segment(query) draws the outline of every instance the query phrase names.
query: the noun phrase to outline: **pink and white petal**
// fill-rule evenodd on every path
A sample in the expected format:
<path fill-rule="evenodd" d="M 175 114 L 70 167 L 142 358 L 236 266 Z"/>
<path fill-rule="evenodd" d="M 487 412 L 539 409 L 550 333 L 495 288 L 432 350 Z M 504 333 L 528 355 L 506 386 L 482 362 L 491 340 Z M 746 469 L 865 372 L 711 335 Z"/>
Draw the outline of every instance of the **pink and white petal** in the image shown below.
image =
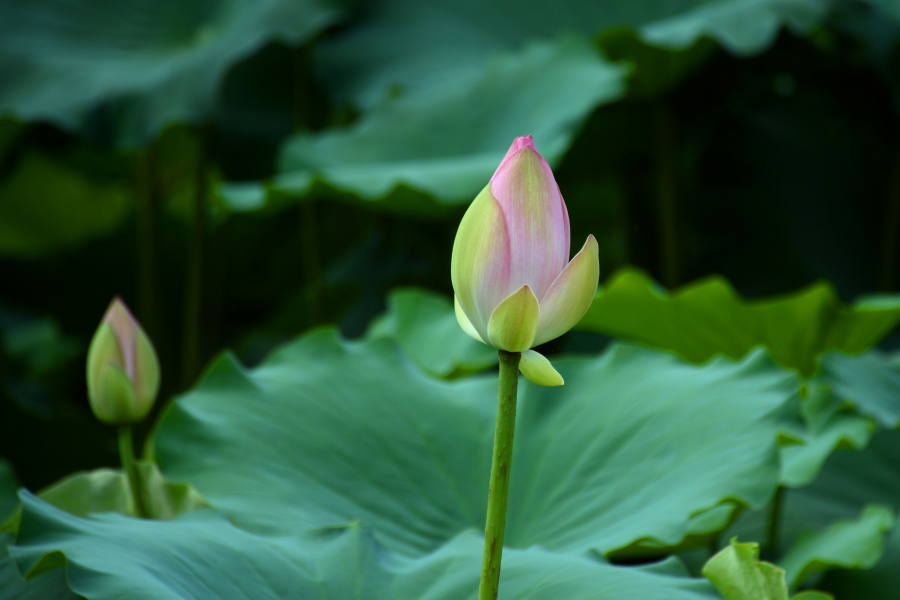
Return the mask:
<path fill-rule="evenodd" d="M 491 188 L 505 216 L 510 243 L 510 253 L 511 259 L 509 289 L 517 289 L 523 285 L 529 285 L 538 298 L 542 297 L 565 266 L 569 255 L 569 228 L 567 211 L 549 165 L 537 151 L 530 141 L 506 158 L 491 180 Z"/>
<path fill-rule="evenodd" d="M 500 170 L 509 159 L 521 149 L 526 146 L 529 146 L 536 151 L 533 139 L 531 135 L 516 137 L 507 152 L 497 169 L 492 177 L 491 182 L 495 178 Z"/>
<path fill-rule="evenodd" d="M 494 310 L 489 321 L 488 329 L 490 344 L 497 349 L 512 352 L 521 352 L 530 348 L 536 332 L 540 315 L 540 309 L 538 301 L 532 290 L 526 285 L 521 288 L 502 301 Z"/>
<path fill-rule="evenodd" d="M 590 306 L 597 291 L 599 276 L 599 249 L 595 239 L 591 234 L 580 252 L 576 255 L 554 282 L 540 303 L 540 320 L 533 345 L 536 346 L 556 338 L 565 333 L 580 321 Z"/>
<path fill-rule="evenodd" d="M 124 371 L 130 380 L 134 381 L 135 373 L 135 360 L 137 328 L 137 321 L 120 297 L 116 295 L 104 315 L 103 320 L 111 325 L 117 337 L 124 361 Z"/>
<path fill-rule="evenodd" d="M 462 330 L 468 335 L 474 339 L 482 343 L 485 343 L 480 335 L 466 315 L 459 303 L 458 298 L 454 295 L 454 301 L 455 315 Z"/>
<path fill-rule="evenodd" d="M 519 369 L 531 382 L 541 386 L 550 387 L 559 386 L 564 384 L 563 378 L 554 368 L 547 358 L 533 350 L 528 350 L 521 353 L 521 357 L 519 365 Z"/>
<path fill-rule="evenodd" d="M 451 262 L 451 279 L 459 304 L 475 329 L 483 339 L 487 339 L 487 327 L 490 316 L 496 307 L 511 291 L 508 285 L 510 266 L 510 249 L 505 217 L 488 184 L 472 203 L 461 221 L 454 243 Z"/>

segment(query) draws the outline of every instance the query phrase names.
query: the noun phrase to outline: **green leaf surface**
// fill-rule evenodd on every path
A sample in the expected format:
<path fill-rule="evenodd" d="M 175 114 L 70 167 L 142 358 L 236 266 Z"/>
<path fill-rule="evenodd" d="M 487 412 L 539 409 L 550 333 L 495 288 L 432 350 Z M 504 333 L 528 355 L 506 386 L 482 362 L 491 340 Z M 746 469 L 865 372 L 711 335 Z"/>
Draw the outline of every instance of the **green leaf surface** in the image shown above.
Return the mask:
<path fill-rule="evenodd" d="M 835 564 L 852 564 L 859 560 L 860 549 L 869 551 L 879 544 L 874 539 L 885 537 L 883 532 L 876 534 L 869 525 L 878 523 L 877 518 L 867 522 L 859 517 L 869 505 L 878 504 L 890 507 L 896 512 L 900 503 L 900 430 L 878 432 L 864 451 L 839 450 L 831 456 L 819 476 L 811 485 L 786 492 L 780 531 L 780 552 L 786 556 L 795 544 L 806 537 L 823 536 L 826 543 L 831 539 L 826 533 L 835 523 L 844 523 L 837 531 L 850 529 L 865 540 L 867 535 L 872 544 L 823 546 Z M 818 587 L 833 593 L 842 600 L 886 600 L 895 598 L 900 582 L 900 537 L 896 526 L 886 539 L 884 555 L 874 568 L 862 570 L 836 569 L 828 572 Z M 743 515 L 729 532 L 751 539 L 765 539 L 769 509 Z"/>
<path fill-rule="evenodd" d="M 656 99 L 673 90 L 692 75 L 715 54 L 718 45 L 706 38 L 700 39 L 691 46 L 681 49 L 668 49 L 647 45 L 634 30 L 627 29 L 611 29 L 598 36 L 598 44 L 608 58 L 617 61 L 626 61 L 634 66 L 628 80 L 629 96 L 633 98 Z"/>
<path fill-rule="evenodd" d="M 23 572 L 39 562 L 44 554 L 62 551 L 66 557 L 70 587 L 90 600 L 104 600 L 135 596 L 146 600 L 201 598 L 341 598 L 413 600 L 454 600 L 476 596 L 483 540 L 473 531 L 464 532 L 439 551 L 418 560 L 407 560 L 393 556 L 376 546 L 364 525 L 357 523 L 278 538 L 259 537 L 240 530 L 212 511 L 200 511 L 166 523 L 123 518 L 117 515 L 103 515 L 85 519 L 72 516 L 26 494 L 22 531 L 13 552 Z M 707 584 L 667 569 L 643 569 L 611 566 L 589 558 L 553 554 L 539 548 L 505 551 L 500 597 L 511 600 L 539 597 L 573 600 L 614 600 L 629 594 L 647 600 L 712 600 L 715 596 Z"/>
<path fill-rule="evenodd" d="M 793 587 L 803 583 L 811 574 L 836 568 L 857 569 L 869 569 L 876 565 L 883 554 L 885 534 L 893 528 L 896 520 L 892 509 L 883 505 L 868 505 L 857 520 L 843 520 L 835 522 L 826 529 L 818 532 L 801 536 L 779 562 L 786 572 L 787 579 Z"/>
<path fill-rule="evenodd" d="M 0 600 L 75 600 L 79 598 L 69 588 L 66 582 L 65 573 L 61 570 L 56 570 L 36 577 L 28 581 L 20 574 L 8 551 L 8 547 L 14 540 L 13 534 L 0 534 Z"/>
<path fill-rule="evenodd" d="M 324 0 L 211 0 L 186 6 L 176 0 L 160 0 L 155 2 L 92 0 L 74 3 L 63 0 L 38 0 L 27 2 L 6 2 L 0 9 L 0 113 L 11 113 L 25 120 L 47 120 L 69 129 L 84 129 L 92 109 L 107 102 L 119 143 L 126 145 L 144 145 L 167 124 L 178 122 L 198 122 L 210 117 L 215 105 L 217 89 L 228 67 L 274 38 L 290 44 L 299 44 L 337 19 L 341 3 Z"/>
<path fill-rule="evenodd" d="M 30 317 L 0 310 L 0 346 L 8 358 L 19 363 L 29 378 L 39 378 L 82 355 L 83 349 L 82 343 L 62 331 L 57 321 L 51 317 Z"/>
<path fill-rule="evenodd" d="M 626 68 L 606 62 L 589 43 L 575 38 L 565 38 L 553 43 L 534 44 L 517 53 L 498 56 L 468 85 L 449 84 L 422 94 L 401 97 L 377 107 L 349 128 L 297 134 L 288 140 L 283 148 L 278 175 L 271 185 L 281 192 L 304 195 L 312 190 L 341 199 L 371 201 L 399 210 L 431 215 L 445 205 L 468 204 L 487 183 L 515 137 L 532 134 L 541 153 L 554 164 L 568 148 L 581 123 L 597 105 L 616 100 L 624 94 Z"/>
<path fill-rule="evenodd" d="M 129 516 L 135 516 L 134 500 L 125 475 L 119 470 L 100 469 L 90 472 L 75 473 L 40 492 L 39 497 L 54 506 L 79 517 L 95 513 L 116 513 Z M 189 485 L 165 482 L 156 464 L 141 461 L 137 462 L 142 500 L 150 519 L 169 520 L 180 514 L 208 506 L 198 492 Z"/>
<path fill-rule="evenodd" d="M 900 506 L 900 431 L 895 430 L 877 433 L 867 448 L 861 452 L 847 451 L 837 452 L 830 458 L 821 475 L 812 485 L 793 491 L 788 495 L 785 507 L 785 539 L 788 543 L 807 532 L 822 531 L 833 522 L 855 520 L 868 504 L 877 503 L 892 507 L 896 512 Z M 835 570 L 826 574 L 821 587 L 833 592 L 840 600 L 887 600 L 895 598 L 900 585 L 900 529 L 895 527 L 886 539 L 884 557 L 870 570 Z M 852 560 L 852 555 L 846 555 L 844 561 Z"/>
<path fill-rule="evenodd" d="M 110 233 L 118 227 L 131 211 L 131 190 L 121 182 L 100 180 L 63 161 L 35 150 L 29 150 L 19 158 L 13 171 L 0 182 L 0 255 L 21 258 L 37 257 L 54 251 L 73 247 L 95 237 Z M 0 82 L 4 78 L 0 67 Z"/>
<path fill-rule="evenodd" d="M 389 338 L 395 340 L 405 355 L 426 373 L 436 377 L 453 377 L 484 369 L 498 363 L 497 350 L 475 340 L 463 332 L 456 318 L 452 301 L 443 295 L 416 288 L 402 288 L 391 291 L 387 299 L 388 309 L 386 313 L 373 322 L 366 334 L 367 339 Z"/>
<path fill-rule="evenodd" d="M 823 585 L 833 592 L 838 599 L 845 600 L 891 600 L 895 598 L 900 587 L 900 528 L 895 527 L 887 538 L 884 555 L 876 566 L 868 570 L 837 570 L 829 572 L 824 579 Z"/>
<path fill-rule="evenodd" d="M 174 402 L 154 433 L 155 456 L 168 479 L 189 482 L 239 526 L 258 533 L 281 534 L 362 519 L 386 548 L 410 556 L 433 551 L 463 530 L 483 528 L 496 402 L 496 378 L 490 375 L 451 382 L 428 378 L 401 356 L 387 339 L 347 344 L 327 330 L 310 334 L 276 352 L 258 368 L 248 372 L 228 354 L 215 361 L 197 388 Z M 699 368 L 684 364 L 670 355 L 620 345 L 599 358 L 563 360 L 555 363 L 567 385 L 545 389 L 522 381 L 506 541 L 509 547 L 526 548 L 536 544 L 553 551 L 581 553 L 589 549 L 624 556 L 659 553 L 706 539 L 712 531 L 691 518 L 724 503 L 761 507 L 771 496 L 779 478 L 776 414 L 797 388 L 796 376 L 776 368 L 764 354 L 756 353 L 737 364 L 721 359 Z M 719 529 L 725 525 L 719 517 L 706 522 Z"/>
<path fill-rule="evenodd" d="M 529 40 L 554 38 L 561 32 L 575 32 L 590 37 L 614 28 L 631 28 L 643 42 L 671 49 L 690 48 L 700 37 L 710 37 L 735 54 L 746 55 L 766 49 L 784 24 L 802 32 L 826 17 L 831 5 L 825 0 L 681 0 L 674 2 L 663 0 L 611 0 L 593 3 L 565 0 L 550 4 L 533 1 L 498 0 L 488 4 L 458 0 L 391 0 L 369 5 L 351 29 L 322 43 L 317 50 L 319 72 L 331 92 L 341 101 L 352 100 L 368 108 L 380 103 L 385 96 L 398 91 L 412 93 L 451 81 L 464 86 L 498 52 L 516 50 Z"/>
<path fill-rule="evenodd" d="M 788 445 L 781 449 L 782 467 L 782 483 L 791 488 L 798 488 L 809 484 L 817 477 L 829 456 L 837 449 L 864 449 L 869 442 L 875 430 L 875 424 L 868 418 L 848 409 L 844 400 L 833 393 L 831 387 L 820 378 L 808 382 L 801 390 L 800 410 L 802 425 L 797 431 L 785 430 L 784 435 L 795 438 L 800 443 Z"/>
<path fill-rule="evenodd" d="M 876 344 L 900 322 L 900 296 L 883 296 L 861 299 L 851 306 L 843 305 L 829 283 L 818 283 L 791 295 L 763 300 L 748 301 L 739 296 L 727 281 L 719 277 L 712 277 L 695 282 L 670 293 L 661 288 L 645 273 L 632 269 L 623 269 L 614 274 L 598 293 L 592 306 L 577 327 L 640 342 L 675 352 L 693 362 L 702 363 L 719 354 L 738 359 L 758 345 L 766 345 L 777 362 L 810 377 L 816 372 L 818 355 L 835 350 L 851 354 L 863 352 Z"/>
<path fill-rule="evenodd" d="M 858 356 L 850 356 L 837 352 L 830 353 L 823 357 L 821 362 L 822 380 L 829 385 L 837 396 L 854 407 L 858 412 L 873 417 L 883 428 L 892 429 L 900 427 L 900 369 L 896 363 L 896 357 L 888 356 L 876 351 L 872 351 Z"/>

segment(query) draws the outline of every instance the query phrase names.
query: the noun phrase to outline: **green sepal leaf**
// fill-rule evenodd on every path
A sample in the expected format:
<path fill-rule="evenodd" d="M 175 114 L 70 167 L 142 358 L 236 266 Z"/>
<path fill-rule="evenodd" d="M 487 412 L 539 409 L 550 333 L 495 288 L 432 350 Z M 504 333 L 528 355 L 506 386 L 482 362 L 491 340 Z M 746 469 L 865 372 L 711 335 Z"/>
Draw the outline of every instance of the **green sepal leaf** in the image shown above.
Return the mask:
<path fill-rule="evenodd" d="M 555 370 L 550 362 L 547 358 L 533 350 L 528 350 L 521 353 L 521 359 L 519 365 L 519 369 L 528 380 L 537 385 L 548 387 L 553 387 L 563 385 L 564 381 L 561 375 Z"/>
<path fill-rule="evenodd" d="M 538 300 L 529 286 L 525 285 L 507 297 L 495 308 L 490 317 L 487 330 L 490 343 L 496 348 L 510 352 L 523 352 L 531 347 L 538 326 L 540 311 Z"/>

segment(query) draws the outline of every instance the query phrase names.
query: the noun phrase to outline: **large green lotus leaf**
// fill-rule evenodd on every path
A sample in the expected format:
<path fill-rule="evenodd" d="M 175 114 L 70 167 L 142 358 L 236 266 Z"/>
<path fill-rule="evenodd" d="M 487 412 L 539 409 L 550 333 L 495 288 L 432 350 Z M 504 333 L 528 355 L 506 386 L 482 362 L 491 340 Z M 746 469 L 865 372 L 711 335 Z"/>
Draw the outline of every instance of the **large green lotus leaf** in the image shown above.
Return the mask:
<path fill-rule="evenodd" d="M 821 359 L 822 380 L 833 389 L 834 393 L 843 400 L 853 405 L 856 410 L 873 418 L 884 428 L 893 429 L 900 426 L 900 369 L 896 363 L 896 357 L 884 355 L 875 350 L 858 356 L 849 356 L 836 351 L 828 354 Z"/>
<path fill-rule="evenodd" d="M 467 0 L 389 0 L 368 4 L 353 27 L 323 42 L 316 49 L 320 75 L 338 100 L 353 100 L 366 107 L 378 104 L 387 94 L 439 86 L 449 82 L 464 84 L 497 52 L 517 49 L 530 40 L 551 38 L 562 32 L 576 32 L 590 37 L 613 28 L 632 28 L 645 43 L 672 49 L 690 48 L 700 37 L 711 37 L 731 52 L 743 55 L 765 50 L 785 24 L 802 31 L 819 22 L 828 12 L 831 4 L 826 0 L 665 0 L 584 2 L 580 0 L 563 0 L 552 3 L 505 0 L 484 3 Z"/>
<path fill-rule="evenodd" d="M 786 487 L 796 488 L 808 485 L 817 477 L 829 456 L 837 449 L 864 449 L 869 442 L 876 428 L 873 420 L 850 409 L 843 398 L 835 394 L 828 384 L 818 378 L 806 383 L 801 390 L 800 399 L 798 426 L 786 428 L 782 434 L 800 443 L 787 445 L 781 449 L 782 469 L 781 481 Z"/>
<path fill-rule="evenodd" d="M 629 29 L 612 29 L 599 36 L 598 45 L 609 59 L 626 61 L 634 67 L 628 81 L 629 97 L 636 99 L 658 99 L 674 89 L 691 76 L 713 56 L 718 46 L 708 38 L 704 38 L 688 47 L 680 49 L 668 49 L 646 44 L 637 32 Z"/>
<path fill-rule="evenodd" d="M 18 505 L 17 494 L 18 482 L 9 465 L 5 460 L 0 459 L 0 525 L 2 525 L 12 513 Z"/>
<path fill-rule="evenodd" d="M 811 485 L 786 492 L 780 531 L 781 553 L 788 557 L 794 545 L 810 537 L 828 542 L 833 539 L 828 529 L 837 523 L 837 531 L 863 541 L 857 545 L 847 544 L 811 546 L 812 550 L 828 551 L 829 561 L 835 564 L 853 564 L 879 548 L 884 534 L 877 525 L 880 519 L 859 519 L 868 505 L 876 504 L 891 507 L 896 511 L 900 505 L 900 430 L 877 433 L 864 451 L 839 450 L 831 456 L 819 476 Z M 886 540 L 884 557 L 873 569 L 853 571 L 838 569 L 829 572 L 819 587 L 832 591 L 842 600 L 885 600 L 895 598 L 900 581 L 900 537 L 896 527 Z M 741 517 L 731 532 L 745 539 L 765 540 L 769 510 L 749 513 Z"/>
<path fill-rule="evenodd" d="M 167 523 L 127 519 L 114 514 L 82 519 L 63 512 L 27 495 L 20 541 L 12 550 L 22 570 L 27 572 L 48 553 L 65 553 L 67 575 L 72 589 L 91 600 L 137 597 L 142 599 L 251 598 L 264 600 L 286 598 L 340 598 L 414 600 L 455 600 L 476 596 L 483 541 L 474 531 L 465 532 L 435 553 L 417 560 L 405 560 L 387 553 L 375 544 L 363 525 L 356 523 L 283 538 L 258 537 L 239 529 L 212 511 L 201 511 Z M 716 597 L 707 583 L 674 572 L 670 566 L 641 569 L 612 566 L 590 558 L 554 554 L 538 548 L 523 550 L 505 551 L 499 598 L 509 600 L 536 598 L 576 600 L 610 600 L 631 596 L 647 600 L 711 600 Z"/>
<path fill-rule="evenodd" d="M 876 566 L 869 570 L 832 571 L 826 575 L 823 585 L 828 587 L 840 600 L 894 600 L 897 596 L 897 591 L 900 587 L 900 527 L 895 527 L 887 538 L 885 552 L 881 560 Z"/>
<path fill-rule="evenodd" d="M 372 323 L 366 334 L 367 339 L 389 338 L 395 340 L 407 357 L 428 374 L 438 377 L 453 377 L 480 370 L 496 364 L 498 359 L 496 350 L 470 337 L 462 331 L 455 315 L 453 302 L 443 295 L 416 288 L 401 288 L 392 291 L 387 298 L 388 311 Z"/>
<path fill-rule="evenodd" d="M 93 513 L 113 512 L 130 516 L 136 515 L 134 501 L 127 479 L 121 470 L 99 469 L 92 471 L 73 474 L 38 493 L 41 499 L 74 515 L 81 516 Z M 165 482 L 156 464 L 139 460 L 136 464 L 140 480 L 140 494 L 148 517 L 153 519 L 168 520 L 180 514 L 208 506 L 199 493 L 189 485 Z"/>
<path fill-rule="evenodd" d="M 866 507 L 858 519 L 837 521 L 824 530 L 800 536 L 788 552 L 778 563 L 786 570 L 788 582 L 793 586 L 801 585 L 811 574 L 836 568 L 870 569 L 881 559 L 884 550 L 885 536 L 895 525 L 895 516 L 892 509 L 883 505 L 874 504 Z"/>
<path fill-rule="evenodd" d="M 120 182 L 96 180 L 73 166 L 35 150 L 30 150 L 19 158 L 13 171 L 0 182 L 0 255 L 19 257 L 34 257 L 82 243 L 90 238 L 114 231 L 131 211 L 131 190 Z M 0 31 L 4 25 L 0 16 Z M 4 36 L 0 32 L 0 46 Z M 0 95 L 4 88 L 0 83 Z"/>
<path fill-rule="evenodd" d="M 826 283 L 818 283 L 788 296 L 752 301 L 741 298 L 725 279 L 718 277 L 705 278 L 670 293 L 660 287 L 645 273 L 632 269 L 622 269 L 613 275 L 597 295 L 590 309 L 577 327 L 644 343 L 674 351 L 690 361 L 702 363 L 719 354 L 739 359 L 757 345 L 766 345 L 778 363 L 808 376 L 816 372 L 818 355 L 834 350 L 852 354 L 863 352 L 877 343 L 900 322 L 900 296 L 883 296 L 864 298 L 849 307 L 841 303 L 833 287 Z"/>
<path fill-rule="evenodd" d="M 252 372 L 244 369 L 228 354 L 216 360 L 198 386 L 171 405 L 154 434 L 155 455 L 167 479 L 190 482 L 212 504 L 240 526 L 256 533 L 280 534 L 363 519 L 383 546 L 409 556 L 432 551 L 466 528 L 483 529 L 493 435 L 497 381 L 492 375 L 448 382 L 427 377 L 405 359 L 387 339 L 347 344 L 327 330 L 312 333 L 279 350 Z M 764 354 L 756 353 L 737 364 L 721 358 L 703 367 L 688 366 L 671 355 L 620 345 L 600 357 L 564 360 L 555 364 L 567 382 L 561 388 L 541 388 L 522 381 L 506 543 L 513 548 L 540 546 L 551 550 L 580 553 L 589 549 L 624 556 L 664 553 L 724 527 L 735 505 L 762 506 L 774 492 L 779 473 L 776 439 L 780 425 L 775 416 L 797 388 L 796 375 L 777 368 Z"/>
<path fill-rule="evenodd" d="M 292 44 L 304 41 L 338 18 L 340 1 L 321 0 L 204 0 L 187 5 L 176 0 L 86 0 L 78 3 L 61 0 L 36 0 L 27 2 L 4 2 L 0 8 L 0 113 L 10 113 L 27 120 L 47 120 L 69 129 L 81 129 L 99 103 L 109 102 L 109 112 L 116 121 L 118 142 L 127 145 L 142 145 L 150 141 L 156 132 L 171 122 L 198 122 L 212 115 L 218 86 L 227 68 L 274 38 Z"/>
<path fill-rule="evenodd" d="M 399 210 L 429 213 L 446 204 L 468 204 L 488 182 L 515 136 L 532 134 L 539 150 L 553 164 L 568 148 L 581 123 L 595 107 L 623 96 L 626 67 L 610 64 L 586 41 L 568 37 L 557 42 L 530 45 L 520 52 L 496 57 L 468 85 L 448 85 L 419 94 L 404 96 L 381 105 L 348 128 L 297 134 L 286 142 L 280 159 L 279 174 L 271 184 L 278 190 L 304 196 L 312 189 L 341 198 L 379 201 Z"/>
<path fill-rule="evenodd" d="M 822 528 L 832 522 L 857 518 L 867 504 L 877 503 L 900 509 L 900 431 L 895 430 L 877 433 L 867 448 L 862 452 L 843 451 L 835 453 L 829 460 L 819 478 L 810 486 L 793 491 L 788 495 L 785 507 L 785 538 L 790 539 L 804 532 Z M 886 600 L 895 598 L 900 585 L 900 531 L 895 527 L 887 539 L 884 556 L 873 569 L 858 571 L 836 570 L 826 574 L 822 587 L 833 591 L 842 600 Z"/>
<path fill-rule="evenodd" d="M 13 534 L 0 534 L 0 600 L 75 600 L 79 598 L 69 588 L 66 582 L 65 572 L 58 570 L 43 574 L 27 581 L 20 574 L 8 551 L 8 547 L 14 540 Z"/>
<path fill-rule="evenodd" d="M 137 514 L 131 490 L 123 471 L 103 468 L 88 472 L 74 473 L 44 489 L 38 495 L 43 501 L 77 516 L 101 513 L 116 513 L 132 517 Z M 209 506 L 193 487 L 186 484 L 171 483 L 166 481 L 154 463 L 139 460 L 136 464 L 140 480 L 140 491 L 147 518 L 162 520 L 169 520 L 180 514 Z M 13 518 L 7 521 L 3 529 L 17 532 L 22 511 L 17 511 Z M 14 507 L 18 508 L 18 498 Z"/>

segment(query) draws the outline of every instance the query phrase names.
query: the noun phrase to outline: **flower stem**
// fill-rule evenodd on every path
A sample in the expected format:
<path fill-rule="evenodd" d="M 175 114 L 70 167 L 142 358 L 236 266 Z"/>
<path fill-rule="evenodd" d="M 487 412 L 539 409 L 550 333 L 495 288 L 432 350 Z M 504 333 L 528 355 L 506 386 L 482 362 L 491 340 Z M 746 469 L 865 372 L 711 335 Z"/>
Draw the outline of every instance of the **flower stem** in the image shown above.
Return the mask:
<path fill-rule="evenodd" d="M 493 600 L 497 599 L 504 536 L 516 414 L 518 370 L 521 354 L 499 351 L 499 384 L 498 405 L 486 523 L 483 561 L 478 600 Z"/>
<path fill-rule="evenodd" d="M 781 514 L 783 509 L 785 490 L 784 486 L 779 485 L 772 500 L 769 517 L 767 539 L 767 548 L 772 557 L 777 556 L 778 548 L 780 541 Z"/>
<path fill-rule="evenodd" d="M 133 498 L 136 516 L 140 518 L 146 518 L 147 514 L 143 504 L 143 500 L 140 489 L 137 469 L 134 458 L 133 451 L 132 428 L 129 426 L 121 426 L 118 430 L 118 434 L 119 450 L 122 467 L 125 472 L 129 487 Z"/>
<path fill-rule="evenodd" d="M 207 152 L 207 130 L 200 130 L 200 155 L 194 176 L 196 180 L 191 209 L 192 213 L 185 264 L 184 300 L 183 307 L 182 370 L 181 374 L 182 384 L 185 388 L 193 383 L 201 368 L 202 356 L 202 323 L 204 312 L 204 296 L 203 292 L 206 270 L 205 260 L 206 248 L 206 213 L 208 189 Z"/>

